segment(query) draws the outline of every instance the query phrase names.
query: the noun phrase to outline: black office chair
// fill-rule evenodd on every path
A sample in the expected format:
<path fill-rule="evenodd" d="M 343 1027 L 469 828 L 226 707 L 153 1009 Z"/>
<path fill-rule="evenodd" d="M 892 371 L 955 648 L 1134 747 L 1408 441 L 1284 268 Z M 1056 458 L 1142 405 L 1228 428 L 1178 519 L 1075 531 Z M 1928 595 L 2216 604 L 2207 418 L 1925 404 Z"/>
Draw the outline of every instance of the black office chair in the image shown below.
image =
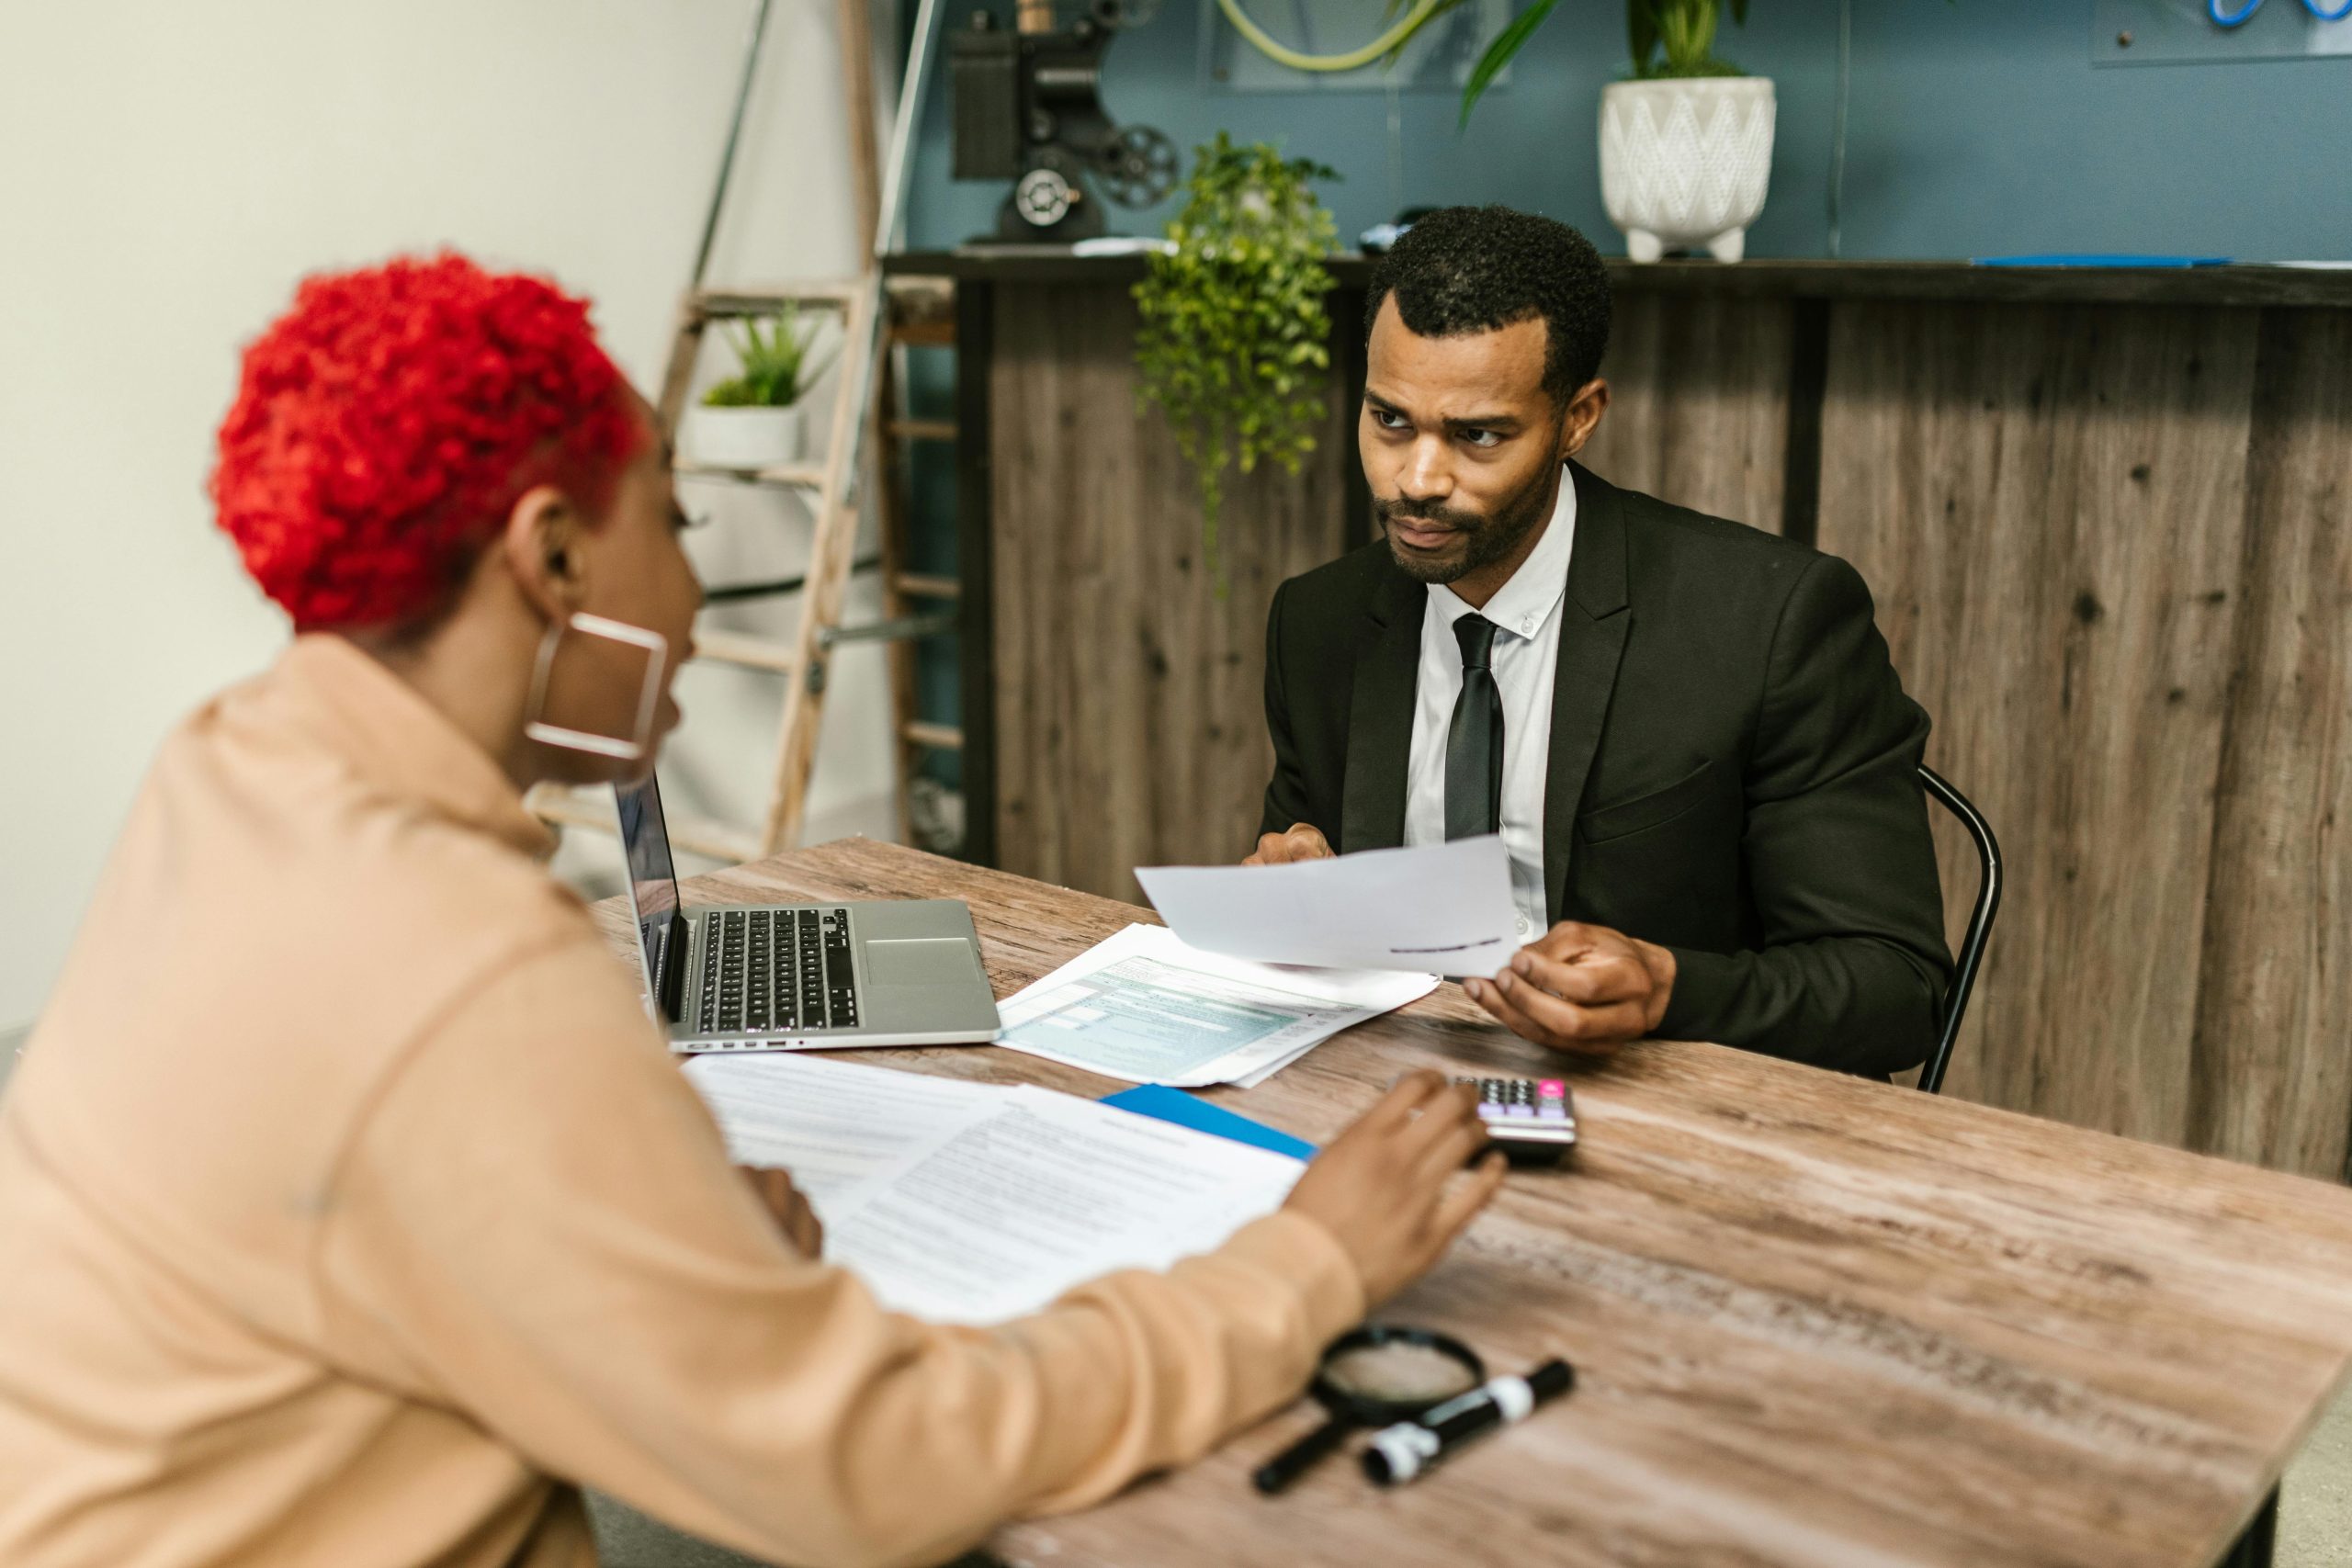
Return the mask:
<path fill-rule="evenodd" d="M 1998 844 L 1988 823 L 1969 800 L 1936 772 L 1923 764 L 1918 771 L 1923 788 L 1958 818 L 1973 840 L 1980 861 L 1980 883 L 1974 905 L 1956 962 L 1953 977 L 1945 995 L 1940 1033 L 1933 1053 L 1923 1066 L 1916 1087 L 1929 1093 L 1939 1092 L 2000 901 L 2002 864 Z"/>

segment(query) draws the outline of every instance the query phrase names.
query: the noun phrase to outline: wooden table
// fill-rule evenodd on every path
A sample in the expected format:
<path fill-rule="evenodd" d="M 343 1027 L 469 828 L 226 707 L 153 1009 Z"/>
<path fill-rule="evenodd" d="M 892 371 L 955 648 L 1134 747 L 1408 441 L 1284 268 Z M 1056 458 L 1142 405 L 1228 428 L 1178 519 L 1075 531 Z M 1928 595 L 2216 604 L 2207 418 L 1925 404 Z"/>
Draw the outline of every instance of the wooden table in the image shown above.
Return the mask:
<path fill-rule="evenodd" d="M 1576 1394 L 1399 1494 L 1374 1493 L 1347 1464 L 1328 1464 L 1284 1499 L 1255 1496 L 1246 1473 L 1306 1427 L 1307 1408 L 1294 1407 L 1186 1472 L 1148 1482 L 1090 1513 L 1008 1527 L 990 1550 L 1038 1566 L 1207 1564 L 1766 1565 L 1932 1564 L 2208 1568 L 2246 1528 L 2339 1381 L 2352 1348 L 2352 1191 L 1703 1044 L 1652 1043 L 1573 1074 L 1587 1140 L 1572 1171 L 1517 1174 L 1444 1264 L 1379 1315 L 1450 1330 L 1504 1370 L 1566 1354 L 1580 1372 Z M 690 882 L 690 902 L 952 896 L 970 902 L 998 994 L 1008 995 L 1146 911 L 873 841 L 851 840 Z M 1494 1027 L 1449 985 L 1419 1004 L 1342 1034 L 1257 1089 L 1210 1097 L 1318 1142 L 1331 1135 L 1402 1068 L 1552 1076 L 1562 1061 Z M 1092 1097 L 1119 1086 L 1012 1051 L 956 1048 L 861 1053 L 858 1060 L 956 1077 L 1034 1082 Z M 607 903 L 599 915 L 624 943 L 628 917 Z"/>

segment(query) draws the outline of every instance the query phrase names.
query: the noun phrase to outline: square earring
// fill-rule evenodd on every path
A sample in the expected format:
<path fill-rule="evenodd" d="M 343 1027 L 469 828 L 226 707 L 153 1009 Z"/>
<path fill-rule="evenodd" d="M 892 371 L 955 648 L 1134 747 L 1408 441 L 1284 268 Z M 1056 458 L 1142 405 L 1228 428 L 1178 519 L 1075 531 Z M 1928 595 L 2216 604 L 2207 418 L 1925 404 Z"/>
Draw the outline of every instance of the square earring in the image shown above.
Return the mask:
<path fill-rule="evenodd" d="M 653 717 L 668 652 L 667 639 L 657 632 L 582 611 L 571 615 L 567 623 L 550 623 L 537 652 L 524 729 L 526 737 L 547 745 L 625 761 L 640 761 L 647 755 Z M 642 649 L 649 655 L 632 739 L 608 736 L 551 724 L 544 716 L 552 665 L 566 627 L 581 634 Z"/>

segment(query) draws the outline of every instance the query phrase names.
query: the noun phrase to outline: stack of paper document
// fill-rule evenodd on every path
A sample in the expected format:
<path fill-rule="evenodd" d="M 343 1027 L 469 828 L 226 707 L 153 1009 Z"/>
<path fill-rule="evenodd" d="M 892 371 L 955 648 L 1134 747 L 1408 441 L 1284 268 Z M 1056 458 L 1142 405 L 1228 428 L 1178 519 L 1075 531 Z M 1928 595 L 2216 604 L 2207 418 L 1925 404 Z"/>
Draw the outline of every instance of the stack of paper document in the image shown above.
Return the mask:
<path fill-rule="evenodd" d="M 783 1053 L 695 1059 L 684 1071 L 715 1114 L 738 1163 L 787 1168 L 826 1226 L 826 1258 L 855 1272 L 888 1307 L 935 1321 L 988 1325 L 1036 1311 L 1078 1284 L 1125 1268 L 1159 1269 L 1222 1244 L 1236 1229 L 1278 1207 L 1305 1166 L 1290 1156 L 1034 1087 L 987 1086 Z"/>
<path fill-rule="evenodd" d="M 1194 1087 L 1232 1082 L 1252 1087 L 1345 1027 L 1418 999 L 1434 988 L 1436 978 L 1426 974 L 1277 966 L 1197 950 L 1166 929 L 1136 924 L 1121 931 L 1000 1004 L 1001 1045 L 1131 1082 Z"/>

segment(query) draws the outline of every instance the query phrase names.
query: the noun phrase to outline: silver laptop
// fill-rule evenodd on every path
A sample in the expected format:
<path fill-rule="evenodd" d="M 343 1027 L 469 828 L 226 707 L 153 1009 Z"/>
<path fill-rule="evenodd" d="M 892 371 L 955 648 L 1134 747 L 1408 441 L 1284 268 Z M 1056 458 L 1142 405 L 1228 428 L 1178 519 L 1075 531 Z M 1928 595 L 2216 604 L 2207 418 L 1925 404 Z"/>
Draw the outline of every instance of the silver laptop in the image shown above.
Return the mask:
<path fill-rule="evenodd" d="M 679 1053 L 986 1043 L 997 1038 L 1000 1022 L 967 906 L 956 901 L 904 901 L 683 908 L 657 784 L 650 776 L 642 784 L 615 790 L 650 1007 Z"/>

